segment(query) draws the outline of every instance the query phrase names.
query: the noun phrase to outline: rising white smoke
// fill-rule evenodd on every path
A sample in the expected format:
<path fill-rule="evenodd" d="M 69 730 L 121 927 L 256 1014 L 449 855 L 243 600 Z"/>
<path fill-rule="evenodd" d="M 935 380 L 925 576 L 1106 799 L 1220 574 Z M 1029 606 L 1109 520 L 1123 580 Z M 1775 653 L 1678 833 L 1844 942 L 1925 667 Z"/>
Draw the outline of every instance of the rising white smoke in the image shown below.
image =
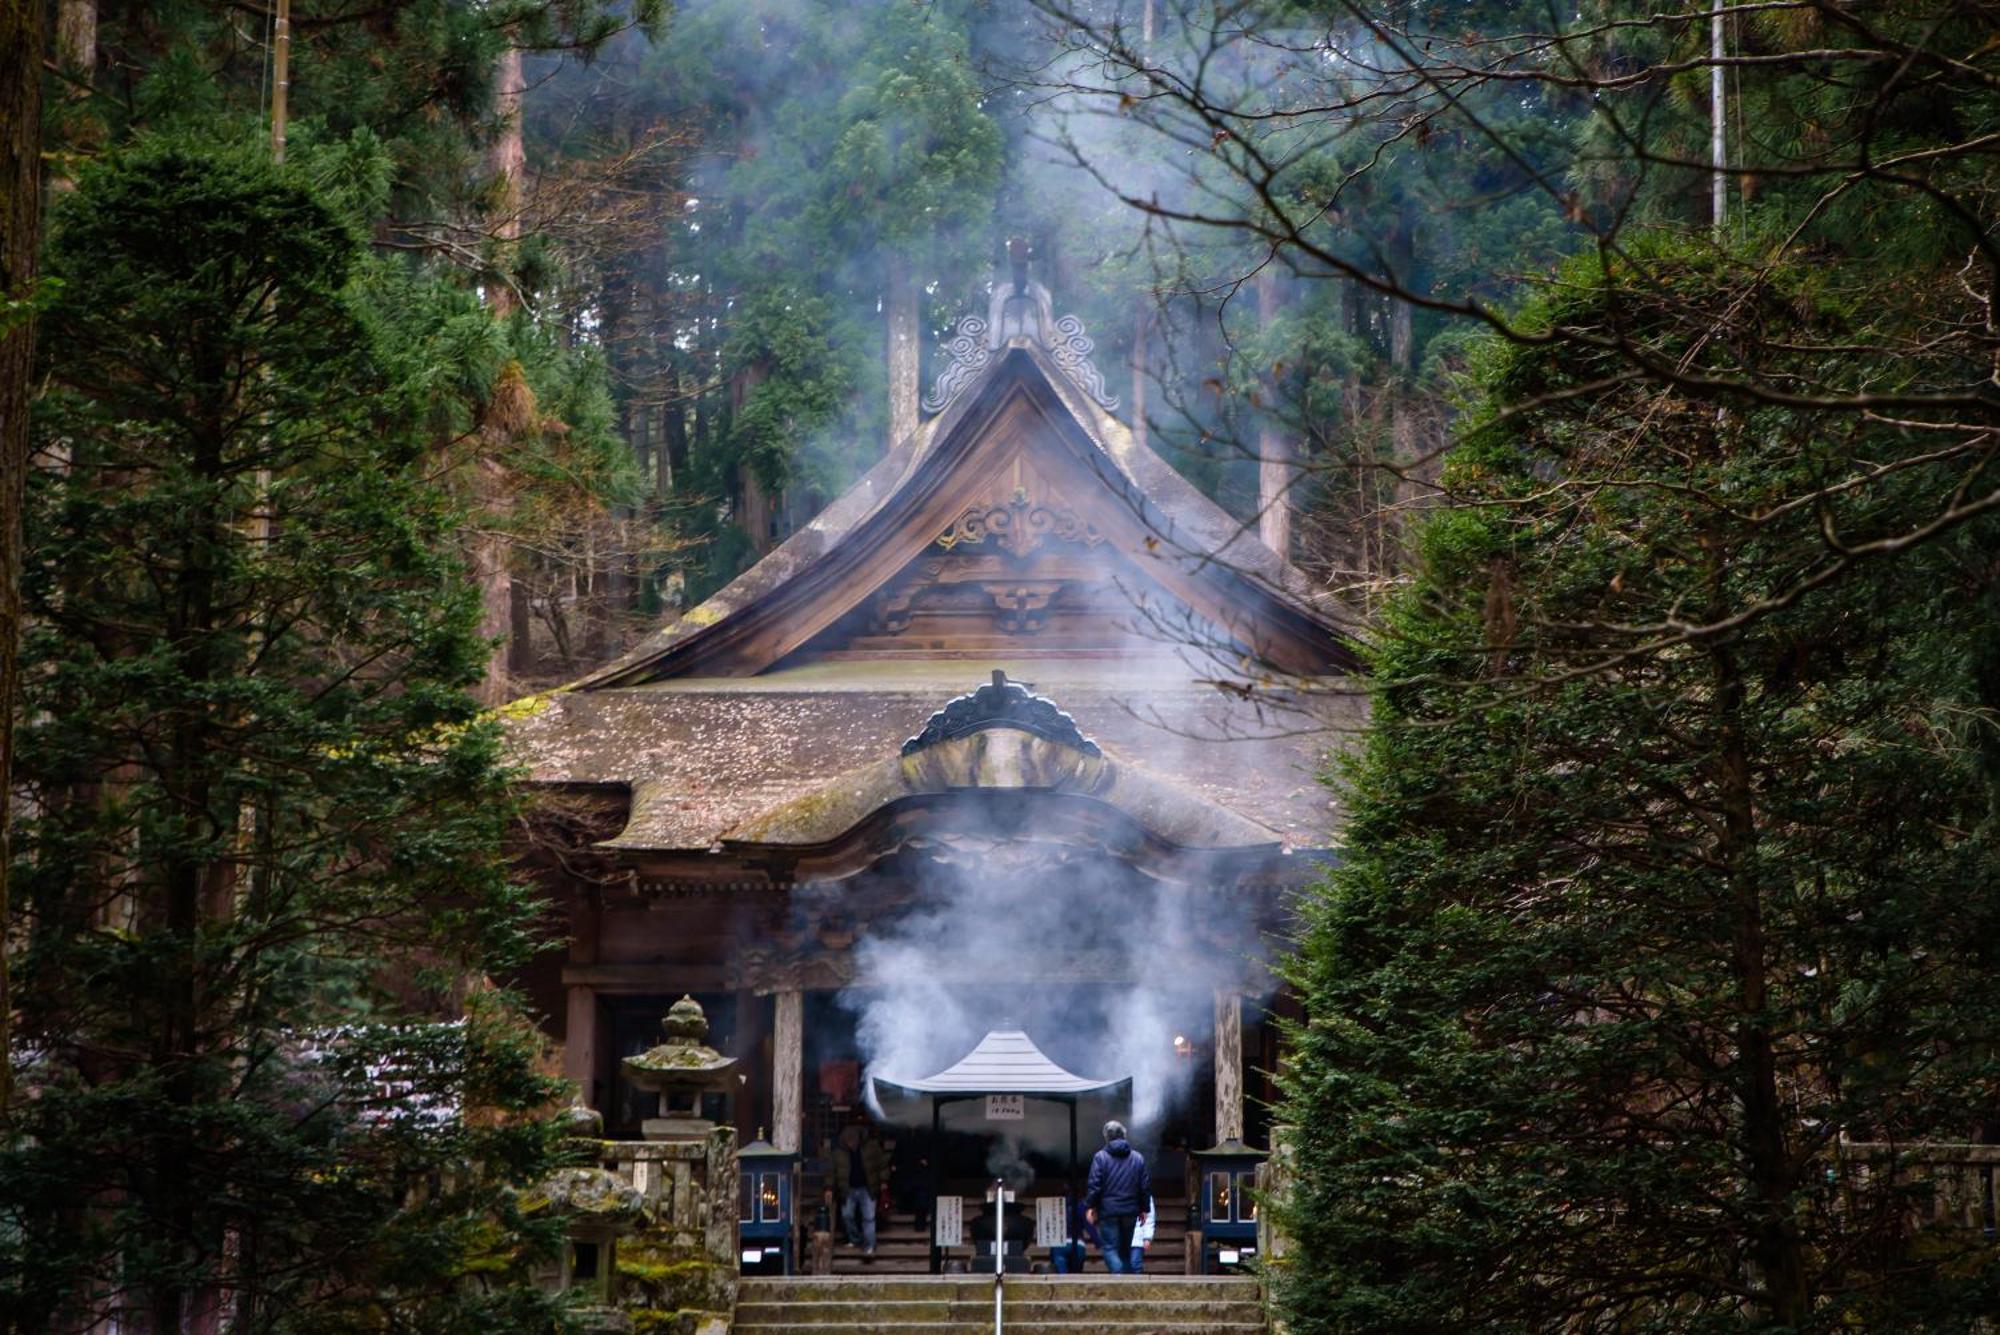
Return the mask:
<path fill-rule="evenodd" d="M 1215 987 L 1242 979 L 1245 961 L 1199 942 L 1193 914 L 1230 910 L 1209 891 L 1160 886 L 1102 857 L 1082 854 L 1054 865 L 1015 866 L 1023 846 L 1002 843 L 986 858 L 955 852 L 951 864 L 910 852 L 905 859 L 924 862 L 917 902 L 899 916 L 873 924 L 856 948 L 859 982 L 840 997 L 853 1013 L 868 1074 L 894 1080 L 925 1078 L 959 1060 L 993 1029 L 1020 1028 L 1058 1064 L 1079 1075 L 1101 1080 L 1132 1079 L 1131 1126 L 1141 1140 L 1149 1140 L 1170 1108 L 1187 1100 L 1200 1074 L 1187 1046 L 1209 1035 Z M 1131 980 L 1124 983 L 1006 982 L 1050 976 Z M 1082 1131 L 1087 1149 L 1097 1133 L 1091 1125 Z"/>

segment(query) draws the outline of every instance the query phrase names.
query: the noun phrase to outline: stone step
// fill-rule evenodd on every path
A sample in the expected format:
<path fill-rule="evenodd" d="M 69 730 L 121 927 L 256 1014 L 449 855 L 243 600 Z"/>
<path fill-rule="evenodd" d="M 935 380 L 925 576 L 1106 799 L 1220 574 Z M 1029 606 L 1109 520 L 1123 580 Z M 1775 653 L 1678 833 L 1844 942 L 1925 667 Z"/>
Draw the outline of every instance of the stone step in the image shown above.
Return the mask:
<path fill-rule="evenodd" d="M 1195 1324 L 1164 1324 L 1157 1321 L 1114 1321 L 1092 1320 L 1083 1322 L 1041 1321 L 1021 1317 L 1010 1311 L 1004 1315 L 1004 1329 L 1010 1332 L 1034 1332 L 1038 1335 L 1266 1335 L 1268 1328 L 1262 1319 L 1251 1322 L 1203 1322 Z M 816 1325 L 809 1328 L 813 1335 L 985 1335 L 993 1329 L 990 1308 L 982 1320 L 943 1322 L 896 1322 L 871 1319 L 856 1323 Z M 779 1332 L 800 1330 L 796 1324 L 764 1324 L 738 1319 L 731 1328 L 736 1332 Z"/>
<path fill-rule="evenodd" d="M 761 1325 L 773 1328 L 814 1328 L 829 1324 L 864 1324 L 870 1321 L 905 1323 L 960 1323 L 990 1318 L 992 1303 L 990 1292 L 984 1299 L 955 1301 L 738 1302 L 737 1325 Z M 1111 1299 L 1054 1300 L 1007 1303 L 1007 1313 L 1036 1321 L 1082 1324 L 1139 1321 L 1176 1329 L 1190 1325 L 1260 1323 L 1263 1314 L 1257 1304 L 1225 1301 L 1126 1301 Z"/>
<path fill-rule="evenodd" d="M 1053 1301 L 1115 1301 L 1123 1303 L 1193 1301 L 1220 1301 L 1255 1305 L 1260 1301 L 1260 1286 L 1254 1278 L 1235 1276 L 1009 1276 L 1005 1283 L 1006 1300 L 1011 1306 Z M 913 1277 L 746 1277 L 740 1282 L 739 1303 L 892 1302 L 991 1302 L 991 1276 L 948 1275 Z"/>
<path fill-rule="evenodd" d="M 1201 1321 L 1197 1323 L 1161 1323 L 1157 1321 L 1040 1321 L 1008 1311 L 1005 1318 L 1007 1331 L 1033 1331 L 1038 1335 L 1266 1335 L 1269 1328 L 1261 1321 Z M 902 1335 L 924 1330 L 924 1335 L 981 1335 L 995 1328 L 991 1306 L 979 1318 L 966 1321 L 887 1321 L 873 1316 L 848 1323 L 807 1327 L 815 1335 Z M 803 1327 L 782 1321 L 773 1325 L 740 1319 L 729 1328 L 733 1331 L 797 1331 Z"/>

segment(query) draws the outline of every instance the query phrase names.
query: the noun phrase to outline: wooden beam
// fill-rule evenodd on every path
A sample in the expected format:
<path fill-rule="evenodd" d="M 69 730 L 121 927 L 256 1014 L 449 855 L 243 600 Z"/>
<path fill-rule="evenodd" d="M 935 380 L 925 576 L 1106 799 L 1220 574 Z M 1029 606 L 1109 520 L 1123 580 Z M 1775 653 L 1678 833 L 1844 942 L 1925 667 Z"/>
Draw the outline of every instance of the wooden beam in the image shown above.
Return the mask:
<path fill-rule="evenodd" d="M 590 986 L 602 994 L 645 995 L 705 991 L 721 991 L 734 989 L 724 966 L 717 962 L 700 963 L 667 963 L 570 965 L 562 970 L 562 981 L 568 986 Z"/>

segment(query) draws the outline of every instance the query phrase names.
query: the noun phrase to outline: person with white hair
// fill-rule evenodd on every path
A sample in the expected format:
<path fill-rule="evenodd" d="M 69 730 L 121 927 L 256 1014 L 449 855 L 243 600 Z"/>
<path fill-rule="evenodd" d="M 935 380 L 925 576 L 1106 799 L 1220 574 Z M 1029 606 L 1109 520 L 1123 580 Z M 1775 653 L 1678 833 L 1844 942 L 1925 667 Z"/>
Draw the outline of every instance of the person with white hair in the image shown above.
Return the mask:
<path fill-rule="evenodd" d="M 1152 1191 L 1149 1171 L 1144 1156 L 1132 1147 L 1123 1124 L 1114 1119 L 1103 1124 L 1104 1146 L 1093 1156 L 1086 1184 L 1084 1218 L 1098 1229 L 1101 1253 L 1109 1273 L 1127 1273 L 1130 1264 L 1135 1227 L 1151 1218 Z"/>

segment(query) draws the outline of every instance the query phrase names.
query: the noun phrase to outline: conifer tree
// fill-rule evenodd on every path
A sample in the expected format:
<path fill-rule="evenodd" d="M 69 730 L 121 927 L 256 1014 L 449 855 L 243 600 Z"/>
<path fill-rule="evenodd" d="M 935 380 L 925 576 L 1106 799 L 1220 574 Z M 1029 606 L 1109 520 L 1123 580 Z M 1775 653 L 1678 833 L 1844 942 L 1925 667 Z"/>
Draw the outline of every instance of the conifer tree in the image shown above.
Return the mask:
<path fill-rule="evenodd" d="M 2000 1250 L 1980 1231 L 1917 1231 L 1912 1219 L 1933 1185 L 1885 1151 L 1858 1165 L 1855 1145 L 1970 1141 L 1990 1131 L 2000 1070 L 1994 1045 L 2000 890 L 1988 763 L 2000 733 L 1992 673 L 2000 529 L 1974 518 L 1888 560 L 1841 561 L 1925 522 L 1960 484 L 1929 438 L 1811 407 L 1737 412 L 1615 378 L 1616 351 L 1592 359 L 1532 346 L 1485 351 L 1482 420 L 1448 462 L 1446 482 L 1464 503 L 1427 519 L 1414 585 L 1393 603 L 1374 658 L 1375 722 L 1340 783 L 1350 813 L 1341 868 L 1304 905 L 1304 933 L 1289 975 L 1306 1005 L 1284 1083 L 1297 1179 L 1280 1211 L 1300 1243 L 1278 1280 L 1292 1330 L 1786 1329 L 1961 1330 L 2000 1311 Z M 1854 339 L 1880 312 L 1845 301 L 1840 279 L 1821 267 L 1773 267 L 1751 291 L 1719 284 L 1713 258 L 1656 246 L 1642 268 L 1575 263 L 1523 320 L 1583 330 L 1611 325 L 1699 376 L 1757 332 L 1765 370 L 1841 389 L 1809 346 Z M 1884 394 L 1938 372 L 1906 362 L 1903 382 L 1870 365 Z"/>
<path fill-rule="evenodd" d="M 21 610 L 19 578 L 22 561 L 22 494 L 28 455 L 26 413 L 32 379 L 33 319 L 41 206 L 40 173 L 41 90 L 38 65 L 43 39 L 43 9 L 37 0 L 21 0 L 0 11 L 0 106 L 6 129 L 0 132 L 0 858 L 6 857 L 14 753 L 13 710 L 17 687 Z M 0 865 L 0 1126 L 4 1124 L 12 1099 L 11 1069 L 5 1059 L 11 1047 L 13 1007 L 11 973 L 4 949 L 12 929 L 12 894 L 8 867 Z"/>
<path fill-rule="evenodd" d="M 547 1330 L 554 1310 L 521 1276 L 520 1262 L 545 1235 L 515 1217 L 509 1192 L 552 1164 L 554 1132 L 532 1114 L 556 1093 L 505 998 L 466 984 L 519 963 L 533 940 L 534 901 L 506 875 L 499 848 L 511 805 L 495 732 L 467 695 L 484 662 L 476 598 L 448 541 L 461 509 L 436 483 L 435 420 L 452 412 L 449 370 L 361 300 L 362 243 L 341 213 L 261 155 L 147 146 L 99 162 L 59 207 L 47 264 L 62 294 L 47 313 L 31 526 L 21 785 L 31 801 L 16 851 L 26 949 L 18 955 L 24 1087 L 14 1139 L 0 1149 L 0 1305 L 23 1332 L 115 1315 L 131 1330 Z"/>

